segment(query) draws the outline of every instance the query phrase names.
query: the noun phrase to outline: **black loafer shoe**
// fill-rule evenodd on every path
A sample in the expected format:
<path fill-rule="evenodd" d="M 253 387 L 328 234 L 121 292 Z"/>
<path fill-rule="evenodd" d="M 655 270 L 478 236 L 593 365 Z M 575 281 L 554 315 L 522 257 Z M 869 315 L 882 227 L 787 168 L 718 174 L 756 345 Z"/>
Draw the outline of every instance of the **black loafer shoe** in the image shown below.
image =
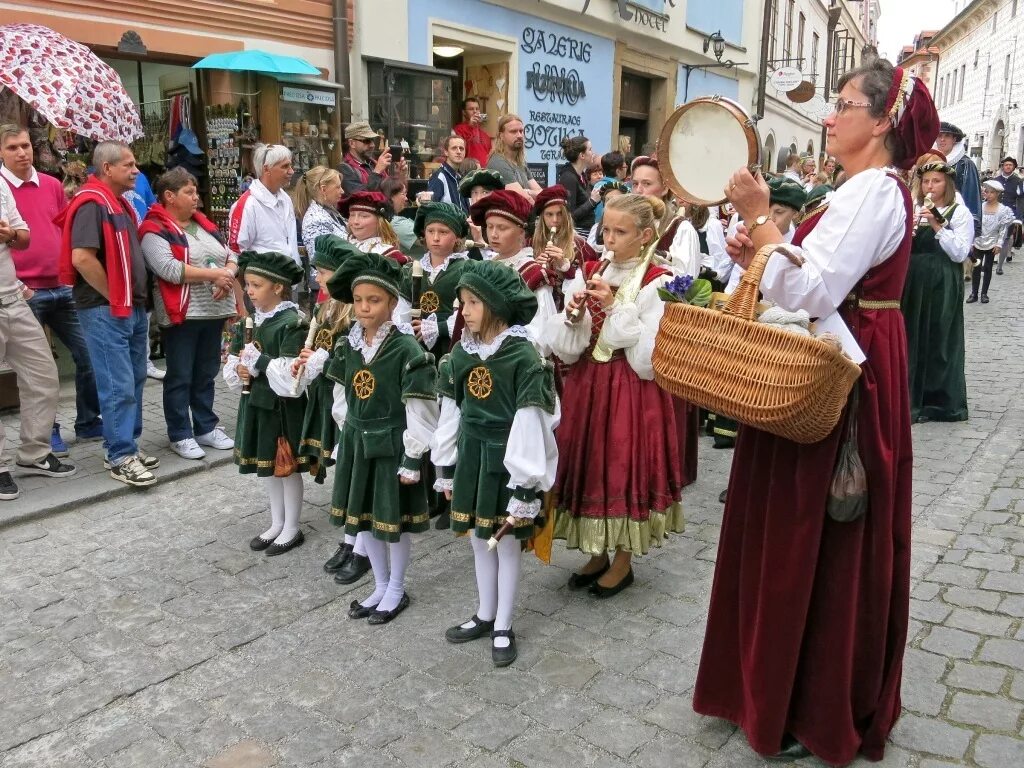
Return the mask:
<path fill-rule="evenodd" d="M 340 569 L 347 561 L 351 555 L 353 547 L 351 544 L 341 543 L 336 552 L 323 566 L 324 570 L 329 573 L 334 573 Z"/>
<path fill-rule="evenodd" d="M 494 625 L 494 621 L 484 621 L 475 615 L 469 620 L 475 624 L 470 628 L 464 628 L 460 625 L 453 626 L 446 630 L 445 637 L 447 641 L 456 644 L 468 642 L 481 638 L 493 631 Z"/>
<path fill-rule="evenodd" d="M 382 625 L 390 622 L 395 618 L 409 606 L 411 601 L 408 592 L 405 592 L 396 607 L 390 611 L 373 610 L 367 618 L 367 623 L 373 625 Z"/>
<path fill-rule="evenodd" d="M 283 544 L 279 544 L 273 543 L 266 548 L 266 556 L 276 556 L 287 552 L 301 545 L 304 541 L 304 535 L 300 529 L 291 540 Z"/>
<path fill-rule="evenodd" d="M 434 528 L 437 530 L 446 530 L 450 529 L 450 513 L 446 510 L 437 516 L 434 522 Z"/>
<path fill-rule="evenodd" d="M 498 637 L 507 637 L 511 643 L 507 647 L 501 648 L 494 646 L 492 641 L 492 660 L 495 667 L 505 667 L 513 663 L 517 657 L 517 649 L 515 639 L 515 633 L 511 630 L 493 630 L 490 634 L 492 640 Z"/>
<path fill-rule="evenodd" d="M 986 294 L 982 294 L 980 298 L 980 303 L 985 304 L 989 303 L 989 299 L 987 295 Z"/>
<path fill-rule="evenodd" d="M 724 504 L 725 502 L 726 504 L 727 497 L 727 493 L 728 489 L 726 487 L 720 494 L 718 498 L 719 502 Z"/>
<path fill-rule="evenodd" d="M 633 584 L 634 580 L 634 576 L 631 568 L 624 577 L 616 584 L 610 587 L 605 587 L 596 582 L 591 586 L 589 591 L 599 599 L 606 599 L 614 596 Z"/>
<path fill-rule="evenodd" d="M 367 556 L 358 554 L 353 552 L 347 560 L 339 569 L 335 574 L 334 581 L 339 584 L 351 584 L 362 578 L 370 569 L 370 562 Z"/>
<path fill-rule="evenodd" d="M 786 734 L 783 738 L 782 745 L 782 749 L 774 755 L 768 756 L 764 759 L 775 762 L 789 762 L 798 760 L 809 756 L 812 754 L 810 750 L 790 735 Z"/>
<path fill-rule="evenodd" d="M 358 600 L 353 600 L 347 614 L 350 619 L 365 619 L 375 610 L 375 606 L 366 607 L 362 606 Z"/>
<path fill-rule="evenodd" d="M 593 573 L 587 574 L 573 573 L 570 577 L 568 583 L 568 588 L 573 591 L 583 589 L 591 586 L 610 568 L 610 562 L 605 564 L 603 568 Z"/>
<path fill-rule="evenodd" d="M 978 297 L 975 295 L 971 295 L 966 299 L 965 303 L 973 303 L 978 301 Z"/>
<path fill-rule="evenodd" d="M 252 539 L 249 543 L 250 548 L 255 551 L 262 551 L 273 545 L 273 539 L 264 539 L 258 536 Z"/>

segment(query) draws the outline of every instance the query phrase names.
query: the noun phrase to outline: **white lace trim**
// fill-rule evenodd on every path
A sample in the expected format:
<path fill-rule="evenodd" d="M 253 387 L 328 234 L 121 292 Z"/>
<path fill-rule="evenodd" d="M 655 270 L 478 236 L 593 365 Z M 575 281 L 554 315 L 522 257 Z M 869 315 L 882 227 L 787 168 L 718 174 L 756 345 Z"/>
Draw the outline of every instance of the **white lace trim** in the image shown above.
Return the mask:
<path fill-rule="evenodd" d="M 523 326 L 516 325 L 508 328 L 501 332 L 489 343 L 483 343 L 474 334 L 467 331 L 463 333 L 461 341 L 463 348 L 467 353 L 479 356 L 481 360 L 486 360 L 498 350 L 505 338 L 511 337 L 530 338 L 528 330 Z"/>
<path fill-rule="evenodd" d="M 436 478 L 433 488 L 436 492 L 453 491 L 453 478 Z"/>
<path fill-rule="evenodd" d="M 533 249 L 529 247 L 526 247 L 513 256 L 506 258 L 500 258 L 496 252 L 491 251 L 491 256 L 485 256 L 485 259 L 490 260 L 517 270 L 523 265 L 535 260 Z"/>
<path fill-rule="evenodd" d="M 418 482 L 421 477 L 421 472 L 418 470 L 411 470 L 400 466 L 397 472 L 398 476 L 407 479 Z"/>
<path fill-rule="evenodd" d="M 430 254 L 428 253 L 421 257 L 420 262 L 425 272 L 430 278 L 431 285 L 436 280 L 438 276 L 448 268 L 451 262 L 468 258 L 467 252 L 456 252 L 449 255 L 441 264 L 436 267 L 432 266 Z"/>
<path fill-rule="evenodd" d="M 299 309 L 297 304 L 291 301 L 282 301 L 273 309 L 266 312 L 256 309 L 254 313 L 254 322 L 255 326 L 259 327 L 267 320 L 272 318 L 282 311 L 289 309 Z"/>
<path fill-rule="evenodd" d="M 414 335 L 411 325 L 404 323 L 395 324 L 390 319 L 380 326 L 369 344 L 365 341 L 363 327 L 358 323 L 353 324 L 348 336 L 348 342 L 353 349 L 361 353 L 365 363 L 369 363 L 373 358 L 390 331 L 394 326 L 401 333 L 408 335 Z"/>
<path fill-rule="evenodd" d="M 535 519 L 539 514 L 541 507 L 541 499 L 536 499 L 533 501 L 528 502 L 512 497 L 509 501 L 507 509 L 509 516 L 520 519 Z"/>

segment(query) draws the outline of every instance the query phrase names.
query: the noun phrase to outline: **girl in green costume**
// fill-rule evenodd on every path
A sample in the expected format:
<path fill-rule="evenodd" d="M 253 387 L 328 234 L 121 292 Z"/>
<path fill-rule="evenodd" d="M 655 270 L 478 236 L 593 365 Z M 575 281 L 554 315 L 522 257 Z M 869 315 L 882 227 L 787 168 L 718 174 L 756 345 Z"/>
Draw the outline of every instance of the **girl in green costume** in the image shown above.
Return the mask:
<path fill-rule="evenodd" d="M 511 624 L 520 571 L 521 543 L 534 534 L 534 521 L 541 508 L 541 494 L 553 484 L 559 455 L 553 435 L 559 419 L 552 365 L 539 356 L 524 327 L 536 314 L 537 300 L 518 273 L 494 261 L 466 263 L 459 281 L 460 302 L 466 330 L 459 343 L 440 365 L 438 388 L 441 399 L 441 418 L 430 449 L 440 477 L 435 486 L 451 500 L 451 528 L 457 533 L 469 532 L 474 554 L 479 603 L 474 617 L 447 630 L 445 639 L 456 644 L 471 641 L 490 633 L 494 665 L 510 665 L 518 655 Z M 488 540 L 502 530 L 505 534 L 493 549 Z"/>
<path fill-rule="evenodd" d="M 399 266 L 386 256 L 363 253 L 348 245 L 352 253 L 343 259 L 327 286 L 332 297 L 353 305 L 357 322 L 336 349 L 326 374 L 335 382 L 333 414 L 340 430 L 331 516 L 365 547 L 375 578 L 375 589 L 366 599 L 351 602 L 349 618 L 366 618 L 370 624 L 385 624 L 394 618 L 411 603 L 403 582 L 411 554 L 411 534 L 428 529 L 426 490 L 421 478 L 421 464 L 437 424 L 436 375 L 432 356 L 422 350 L 408 326 L 396 326 L 391 318 L 399 300 Z"/>
<path fill-rule="evenodd" d="M 245 382 L 250 382 L 250 391 L 242 396 L 238 412 L 235 447 L 235 460 L 241 474 L 255 474 L 261 478 L 270 500 L 271 527 L 250 541 L 251 550 L 266 551 L 267 556 L 282 554 L 303 543 L 304 537 L 299 525 L 303 495 L 302 475 L 296 472 L 284 477 L 274 477 L 279 437 L 284 437 L 301 468 L 309 459 L 298 455 L 299 440 L 305 408 L 305 396 L 295 392 L 291 367 L 302 346 L 307 330 L 306 324 L 294 303 L 288 300 L 291 285 L 302 279 L 302 270 L 290 257 L 274 252 L 263 253 L 245 252 L 239 258 L 240 274 L 244 275 L 245 289 L 255 309 L 253 341 L 245 344 L 241 322 L 236 327 L 235 339 L 223 370 L 224 380 L 232 390 L 241 391 Z"/>

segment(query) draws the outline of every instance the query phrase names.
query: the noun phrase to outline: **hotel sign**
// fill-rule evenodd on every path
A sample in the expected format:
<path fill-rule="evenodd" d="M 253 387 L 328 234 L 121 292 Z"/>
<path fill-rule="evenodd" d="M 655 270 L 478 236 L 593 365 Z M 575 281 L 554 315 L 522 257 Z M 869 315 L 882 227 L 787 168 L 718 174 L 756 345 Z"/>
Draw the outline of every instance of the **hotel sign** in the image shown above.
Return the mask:
<path fill-rule="evenodd" d="M 647 5 L 644 0 L 609 0 L 616 5 L 618 15 L 623 21 L 632 22 L 637 26 L 645 27 L 663 32 L 667 32 L 669 17 L 666 13 L 656 11 Z M 591 4 L 591 0 L 585 0 L 581 13 L 586 14 Z M 674 9 L 676 0 L 662 0 L 661 5 L 663 9 L 666 1 Z M 649 4 L 650 0 L 645 0 Z"/>

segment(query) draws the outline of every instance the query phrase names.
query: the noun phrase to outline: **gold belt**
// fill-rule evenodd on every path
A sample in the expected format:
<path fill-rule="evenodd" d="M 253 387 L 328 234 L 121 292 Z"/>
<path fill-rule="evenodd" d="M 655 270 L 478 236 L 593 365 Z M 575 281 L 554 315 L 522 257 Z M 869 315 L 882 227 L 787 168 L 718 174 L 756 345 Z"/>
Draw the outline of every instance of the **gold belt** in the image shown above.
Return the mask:
<path fill-rule="evenodd" d="M 859 298 L 854 294 L 847 295 L 847 301 L 851 303 L 856 303 L 856 306 L 861 309 L 874 310 L 897 309 L 901 308 L 901 300 L 870 300 Z"/>

